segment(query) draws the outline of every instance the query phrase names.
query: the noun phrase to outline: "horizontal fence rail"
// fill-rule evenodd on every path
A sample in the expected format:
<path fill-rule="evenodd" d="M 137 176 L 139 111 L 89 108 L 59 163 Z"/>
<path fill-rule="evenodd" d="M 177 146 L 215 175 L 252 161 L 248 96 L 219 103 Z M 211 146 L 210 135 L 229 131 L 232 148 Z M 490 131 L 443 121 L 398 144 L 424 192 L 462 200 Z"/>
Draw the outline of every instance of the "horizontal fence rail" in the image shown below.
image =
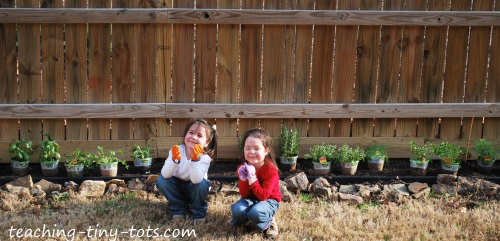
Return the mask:
<path fill-rule="evenodd" d="M 385 0 L 327 0 L 239 1 L 231 0 L 83 1 L 7 0 L 0 3 L 0 162 L 9 162 L 8 144 L 13 139 L 26 138 L 38 143 L 46 132 L 60 143 L 62 152 L 68 154 L 77 147 L 94 152 L 98 146 L 125 150 L 124 158 L 130 158 L 130 150 L 136 144 L 151 144 L 157 158 L 166 158 L 171 146 L 182 141 L 183 130 L 191 118 L 204 118 L 216 124 L 219 137 L 217 158 L 234 160 L 242 156 L 238 144 L 241 136 L 250 128 L 266 129 L 273 138 L 275 152 L 282 125 L 297 129 L 300 137 L 300 156 L 307 154 L 311 146 L 324 143 L 368 146 L 372 144 L 387 145 L 390 159 L 410 157 L 409 141 L 437 143 L 444 140 L 466 146 L 472 153 L 475 140 L 485 138 L 500 146 L 500 5 L 498 0 L 431 1 Z"/>
<path fill-rule="evenodd" d="M 59 119 L 64 118 L 68 119 L 89 118 L 195 118 L 201 116 L 205 118 L 335 118 L 418 118 L 453 117 L 500 117 L 500 103 L 449 103 L 435 104 L 431 103 L 413 104 L 409 103 L 405 104 L 229 104 L 195 103 L 190 104 L 182 103 L 143 103 L 139 104 L 127 103 L 115 103 L 113 104 L 0 104 L 0 118 L 9 119 Z"/>
<path fill-rule="evenodd" d="M 273 10 L 251 9 L 184 9 L 180 8 L 170 9 L 134 9 L 130 8 L 108 9 L 95 8 L 83 9 L 55 9 L 9 8 L 0 9 L 0 23 L 164 23 L 187 24 L 260 24 L 283 25 L 354 25 L 417 26 L 421 25 L 432 26 L 500 26 L 500 12 L 484 11 L 389 11 L 325 10 Z"/>

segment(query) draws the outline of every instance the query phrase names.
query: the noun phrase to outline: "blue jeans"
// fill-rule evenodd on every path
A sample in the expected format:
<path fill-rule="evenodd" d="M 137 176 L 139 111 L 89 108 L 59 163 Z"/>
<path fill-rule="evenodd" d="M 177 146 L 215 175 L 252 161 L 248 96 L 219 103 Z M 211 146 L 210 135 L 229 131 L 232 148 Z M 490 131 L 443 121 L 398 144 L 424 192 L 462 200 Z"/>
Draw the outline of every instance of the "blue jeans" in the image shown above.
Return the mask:
<path fill-rule="evenodd" d="M 198 219 L 205 218 L 208 210 L 208 204 L 206 200 L 208 195 L 210 184 L 205 178 L 200 184 L 194 184 L 190 181 L 185 181 L 175 177 L 165 178 L 161 175 L 157 179 L 156 185 L 159 190 L 168 200 L 168 207 L 172 215 L 184 215 L 190 211 L 192 214 L 194 219 Z"/>
<path fill-rule="evenodd" d="M 262 231 L 268 229 L 272 222 L 273 215 L 275 214 L 279 206 L 279 202 L 274 199 L 269 199 L 262 201 L 256 199 L 248 198 L 241 198 L 241 199 L 232 205 L 231 204 L 232 220 L 232 225 L 237 226 L 245 223 L 249 221 L 253 223 L 258 229 Z"/>

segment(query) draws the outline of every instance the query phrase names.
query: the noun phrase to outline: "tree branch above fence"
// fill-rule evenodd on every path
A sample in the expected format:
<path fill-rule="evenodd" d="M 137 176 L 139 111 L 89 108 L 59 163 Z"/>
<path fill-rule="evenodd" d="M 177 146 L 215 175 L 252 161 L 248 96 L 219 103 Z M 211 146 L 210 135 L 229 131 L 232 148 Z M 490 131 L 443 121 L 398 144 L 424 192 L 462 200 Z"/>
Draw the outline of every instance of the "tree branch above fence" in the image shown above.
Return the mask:
<path fill-rule="evenodd" d="M 285 25 L 376 25 L 407 26 L 411 25 L 442 26 L 500 26 L 500 11 L 370 11 L 348 10 L 280 10 L 244 9 L 198 9 L 164 8 L 153 9 L 145 8 L 130 8 L 115 9 L 93 8 L 84 9 L 76 8 L 52 9 L 22 8 L 5 8 L 0 10 L 0 23 L 165 23 L 188 24 L 262 24 Z"/>
<path fill-rule="evenodd" d="M 68 119 L 83 118 L 194 118 L 198 117 L 209 118 L 341 118 L 428 118 L 451 117 L 500 117 L 500 103 L 430 103 L 422 104 L 418 103 L 398 104 L 228 104 L 194 103 L 118 103 L 114 104 L 0 104 L 0 118 L 7 119 L 59 119 L 64 118 Z"/>

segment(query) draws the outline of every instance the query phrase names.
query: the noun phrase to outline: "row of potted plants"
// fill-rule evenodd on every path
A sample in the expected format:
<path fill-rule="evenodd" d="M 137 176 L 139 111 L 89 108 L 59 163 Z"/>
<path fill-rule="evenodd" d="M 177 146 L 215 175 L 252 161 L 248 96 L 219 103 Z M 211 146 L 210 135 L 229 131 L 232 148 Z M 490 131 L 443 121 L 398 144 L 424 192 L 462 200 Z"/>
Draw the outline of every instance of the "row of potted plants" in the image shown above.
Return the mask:
<path fill-rule="evenodd" d="M 40 150 L 39 157 L 39 161 L 43 176 L 53 176 L 57 175 L 61 154 L 59 151 L 60 145 L 48 134 L 44 134 L 44 139 L 40 141 L 38 146 L 34 146 L 32 142 L 24 138 L 19 140 L 13 139 L 9 145 L 9 149 L 11 160 L 12 174 L 19 176 L 24 176 L 28 173 L 31 156 Z M 97 145 L 97 150 L 95 154 L 76 148 L 71 154 L 62 154 L 65 158 L 64 163 L 68 176 L 83 176 L 85 168 L 89 169 L 97 165 L 102 176 L 117 176 L 118 166 L 120 163 L 128 169 L 127 162 L 119 158 L 116 154 L 123 154 L 122 150 L 112 150 L 106 149 Z M 130 156 L 134 159 L 134 167 L 142 173 L 149 174 L 151 169 L 153 151 L 148 143 L 146 146 L 135 145 Z"/>
<path fill-rule="evenodd" d="M 312 159 L 314 174 L 319 175 L 324 175 L 330 172 L 332 162 L 337 161 L 340 165 L 342 174 L 354 175 L 359 161 L 366 160 L 371 171 L 382 171 L 384 163 L 388 160 L 387 152 L 385 147 L 381 145 L 373 145 L 368 147 L 364 150 L 358 146 L 352 147 L 345 144 L 338 148 L 334 145 L 329 145 L 322 144 L 310 147 L 309 153 L 304 155 L 305 158 Z M 465 159 L 467 152 L 466 148 L 459 146 L 459 145 L 443 141 L 438 144 L 429 143 L 419 146 L 414 141 L 410 141 L 409 145 L 412 155 L 410 159 L 410 169 L 412 175 L 426 175 L 427 166 L 431 160 L 430 155 L 433 154 L 441 158 L 441 168 L 444 173 L 457 175 L 461 160 Z M 299 136 L 297 130 L 291 130 L 283 126 L 279 139 L 280 167 L 282 170 L 291 171 L 295 170 L 296 162 L 299 151 Z M 475 142 L 474 149 L 477 156 L 477 166 L 480 171 L 486 173 L 490 173 L 496 158 L 500 157 L 500 151 L 494 148 L 491 142 L 484 139 L 480 139 Z"/>

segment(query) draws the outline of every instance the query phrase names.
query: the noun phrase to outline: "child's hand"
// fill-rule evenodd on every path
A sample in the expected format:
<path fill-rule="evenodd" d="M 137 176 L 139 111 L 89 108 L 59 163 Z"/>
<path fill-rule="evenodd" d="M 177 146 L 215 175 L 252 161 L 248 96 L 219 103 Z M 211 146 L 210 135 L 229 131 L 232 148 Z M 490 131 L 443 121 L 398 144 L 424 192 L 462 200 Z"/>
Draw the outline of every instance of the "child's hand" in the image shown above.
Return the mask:
<path fill-rule="evenodd" d="M 177 163 L 181 160 L 180 148 L 179 145 L 174 145 L 174 147 L 173 145 L 171 149 L 172 155 L 172 160 Z"/>
<path fill-rule="evenodd" d="M 237 174 L 238 172 L 239 179 L 242 181 L 247 181 L 247 179 L 248 175 L 247 170 L 245 165 L 241 165 L 238 169 Z"/>
<path fill-rule="evenodd" d="M 245 163 L 245 168 L 247 171 L 247 178 L 250 186 L 252 184 L 257 180 L 255 167 L 253 165 Z"/>
<path fill-rule="evenodd" d="M 195 144 L 193 148 L 193 153 L 191 159 L 193 161 L 199 161 L 200 158 L 203 153 L 203 147 L 199 144 Z"/>
<path fill-rule="evenodd" d="M 247 174 L 248 176 L 255 175 L 255 173 L 256 171 L 254 166 L 245 162 L 244 165 L 247 171 Z"/>

